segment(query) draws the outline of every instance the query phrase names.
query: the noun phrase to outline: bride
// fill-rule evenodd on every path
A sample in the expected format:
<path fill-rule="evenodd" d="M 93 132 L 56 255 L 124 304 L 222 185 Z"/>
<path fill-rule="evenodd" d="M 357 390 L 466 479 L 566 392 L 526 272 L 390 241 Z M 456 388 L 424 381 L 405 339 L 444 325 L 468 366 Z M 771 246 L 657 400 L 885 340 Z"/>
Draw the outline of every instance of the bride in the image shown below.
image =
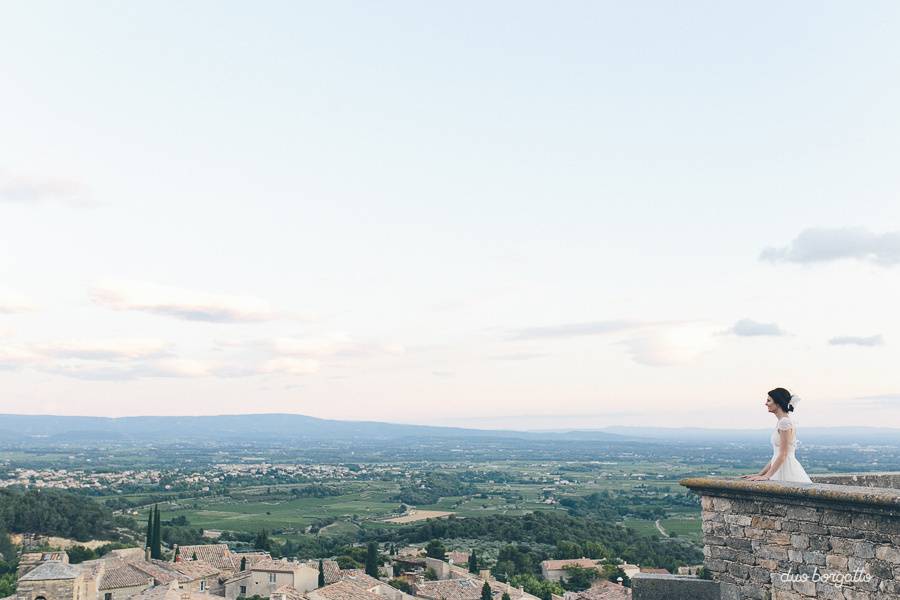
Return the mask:
<path fill-rule="evenodd" d="M 785 388 L 776 388 L 768 393 L 766 404 L 768 412 L 773 413 L 778 420 L 775 431 L 771 434 L 771 443 L 773 447 L 773 457 L 769 462 L 758 474 L 741 476 L 742 478 L 754 481 L 764 481 L 768 480 L 790 482 L 811 483 L 811 480 L 795 455 L 797 443 L 795 425 L 789 415 L 798 403 L 799 397 L 792 395 Z"/>

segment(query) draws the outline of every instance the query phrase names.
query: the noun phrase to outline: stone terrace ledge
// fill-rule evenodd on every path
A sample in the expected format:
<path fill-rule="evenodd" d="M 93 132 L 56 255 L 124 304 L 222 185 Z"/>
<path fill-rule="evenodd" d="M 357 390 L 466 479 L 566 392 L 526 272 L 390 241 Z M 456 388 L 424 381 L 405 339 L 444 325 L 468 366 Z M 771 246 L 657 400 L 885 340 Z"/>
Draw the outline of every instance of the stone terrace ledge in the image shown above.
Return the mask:
<path fill-rule="evenodd" d="M 705 565 L 715 581 L 719 581 L 722 600 L 807 600 L 811 598 L 846 600 L 900 600 L 900 472 L 852 475 L 825 475 L 812 477 L 814 483 L 754 482 L 732 477 L 693 477 L 679 482 L 701 496 Z"/>

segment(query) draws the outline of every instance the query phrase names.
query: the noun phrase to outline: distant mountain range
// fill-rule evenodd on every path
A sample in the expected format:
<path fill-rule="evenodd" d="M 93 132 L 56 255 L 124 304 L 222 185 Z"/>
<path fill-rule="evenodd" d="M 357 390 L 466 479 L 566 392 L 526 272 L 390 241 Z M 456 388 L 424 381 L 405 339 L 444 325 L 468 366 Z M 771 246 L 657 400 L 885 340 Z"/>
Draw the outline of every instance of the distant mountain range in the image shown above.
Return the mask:
<path fill-rule="evenodd" d="M 656 441 L 663 443 L 761 443 L 768 443 L 768 430 L 641 427 L 610 427 L 593 430 L 526 431 L 480 429 L 400 424 L 383 422 L 330 420 L 295 414 L 258 414 L 203 416 L 147 416 L 112 418 L 99 417 L 0 414 L 0 441 L 42 440 L 46 442 L 126 441 L 171 443 L 178 442 L 306 440 L 398 440 L 407 438 L 476 439 L 503 439 L 615 442 Z M 900 429 L 892 428 L 835 427 L 831 428 L 804 428 L 799 435 L 801 442 L 819 444 L 900 444 Z"/>

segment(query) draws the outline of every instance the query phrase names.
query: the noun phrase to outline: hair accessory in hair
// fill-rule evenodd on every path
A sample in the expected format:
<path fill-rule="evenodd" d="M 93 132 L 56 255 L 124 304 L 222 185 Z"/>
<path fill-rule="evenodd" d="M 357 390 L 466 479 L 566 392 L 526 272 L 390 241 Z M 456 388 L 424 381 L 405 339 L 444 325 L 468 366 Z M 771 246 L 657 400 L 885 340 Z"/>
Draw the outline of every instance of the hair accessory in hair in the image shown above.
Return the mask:
<path fill-rule="evenodd" d="M 796 395 L 792 395 L 790 399 L 789 405 L 792 409 L 796 409 L 797 406 L 801 399 L 800 397 Z"/>

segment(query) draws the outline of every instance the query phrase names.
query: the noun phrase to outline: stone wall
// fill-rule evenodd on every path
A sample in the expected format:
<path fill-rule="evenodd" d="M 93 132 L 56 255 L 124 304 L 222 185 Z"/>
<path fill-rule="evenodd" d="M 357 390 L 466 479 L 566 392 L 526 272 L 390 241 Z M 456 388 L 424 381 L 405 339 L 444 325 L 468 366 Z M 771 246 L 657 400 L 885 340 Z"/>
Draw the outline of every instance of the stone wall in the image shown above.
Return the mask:
<path fill-rule="evenodd" d="M 900 596 L 900 493 L 897 489 L 818 483 L 752 482 L 737 478 L 685 478 L 681 483 L 701 495 L 705 564 L 715 580 L 720 582 L 723 600 L 804 600 L 811 598 L 846 600 L 897 600 Z"/>

